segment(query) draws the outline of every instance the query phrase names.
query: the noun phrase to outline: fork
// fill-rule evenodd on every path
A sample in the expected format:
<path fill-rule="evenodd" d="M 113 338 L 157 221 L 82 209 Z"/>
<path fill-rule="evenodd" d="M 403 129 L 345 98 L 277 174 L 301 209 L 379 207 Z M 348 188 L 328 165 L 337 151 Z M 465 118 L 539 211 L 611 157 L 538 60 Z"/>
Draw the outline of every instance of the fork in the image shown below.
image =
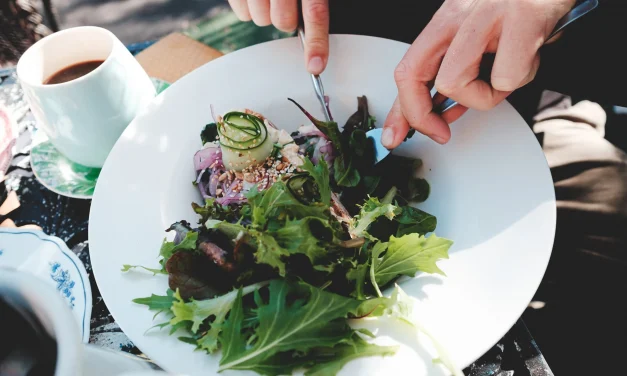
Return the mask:
<path fill-rule="evenodd" d="M 586 14 L 598 7 L 598 0 L 586 0 L 581 2 L 559 20 L 551 34 L 545 39 L 545 44 L 566 27 Z M 373 140 L 375 148 L 375 165 L 389 155 L 390 150 L 384 147 L 381 142 L 382 128 L 375 128 L 366 133 L 367 137 Z M 324 88 L 320 76 L 311 74 L 311 78 L 314 90 L 323 110 L 326 121 L 332 121 L 332 117 L 325 97 Z M 491 70 L 494 56 L 488 56 L 481 65 L 479 78 L 489 83 Z M 441 114 L 457 105 L 459 103 L 447 97 L 443 102 L 433 107 L 433 112 Z M 305 38 L 304 28 L 301 20 L 298 27 L 298 35 L 304 50 Z M 434 95 L 438 92 L 434 91 Z"/>

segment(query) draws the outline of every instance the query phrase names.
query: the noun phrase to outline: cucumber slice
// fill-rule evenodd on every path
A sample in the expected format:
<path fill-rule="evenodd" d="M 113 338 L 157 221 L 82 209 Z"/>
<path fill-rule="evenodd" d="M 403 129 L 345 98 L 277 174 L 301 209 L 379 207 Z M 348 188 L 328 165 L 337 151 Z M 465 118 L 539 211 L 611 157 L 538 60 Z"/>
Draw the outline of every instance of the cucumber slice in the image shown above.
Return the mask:
<path fill-rule="evenodd" d="M 263 163 L 272 152 L 274 142 L 276 137 L 275 132 L 270 132 L 263 120 L 256 116 L 242 112 L 237 111 L 233 111 L 225 114 L 222 121 L 218 126 L 218 130 L 222 152 L 223 163 L 230 170 L 240 171 L 250 166 Z"/>

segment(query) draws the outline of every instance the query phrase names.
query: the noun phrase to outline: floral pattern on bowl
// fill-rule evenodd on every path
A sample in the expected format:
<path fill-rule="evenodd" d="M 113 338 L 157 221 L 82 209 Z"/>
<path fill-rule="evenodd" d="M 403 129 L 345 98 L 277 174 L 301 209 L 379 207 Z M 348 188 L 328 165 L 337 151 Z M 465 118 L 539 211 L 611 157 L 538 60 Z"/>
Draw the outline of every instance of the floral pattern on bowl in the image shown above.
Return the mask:
<path fill-rule="evenodd" d="M 92 296 L 88 275 L 82 263 L 75 254 L 71 252 L 61 239 L 47 235 L 40 231 L 28 229 L 0 228 L 0 268 L 8 268 L 31 273 L 54 287 L 64 299 L 72 311 L 80 328 L 83 342 L 87 343 L 89 339 L 89 334 L 92 303 Z"/>

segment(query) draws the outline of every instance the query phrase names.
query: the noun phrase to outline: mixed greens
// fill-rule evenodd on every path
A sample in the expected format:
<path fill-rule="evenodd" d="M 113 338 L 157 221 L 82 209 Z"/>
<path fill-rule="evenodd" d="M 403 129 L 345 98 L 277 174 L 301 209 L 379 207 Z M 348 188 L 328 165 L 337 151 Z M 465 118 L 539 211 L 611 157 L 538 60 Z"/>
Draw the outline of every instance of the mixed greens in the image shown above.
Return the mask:
<path fill-rule="evenodd" d="M 135 299 L 134 302 L 166 315 L 168 319 L 157 327 L 169 327 L 171 334 L 185 332 L 179 339 L 211 354 L 221 349 L 220 371 L 229 369 L 248 370 L 267 375 L 290 374 L 293 370 L 305 368 L 307 375 L 334 375 L 348 362 L 358 357 L 391 355 L 397 348 L 374 345 L 366 341 L 373 333 L 351 328 L 349 320 L 390 316 L 423 331 L 411 317 L 411 301 L 395 283 L 401 276 L 412 277 L 419 272 L 444 274 L 435 263 L 447 257 L 452 241 L 435 236 L 437 221 L 434 216 L 410 206 L 409 202 L 423 201 L 429 196 L 429 184 L 413 175 L 421 162 L 393 155 L 374 165 L 374 146 L 365 133 L 374 127 L 375 119 L 369 114 L 366 97 L 359 97 L 357 112 L 351 116 L 341 131 L 335 121 L 323 122 L 314 118 L 297 104 L 312 122 L 290 135 L 278 129 L 261 115 L 249 110 L 228 112 L 205 127 L 201 134 L 203 148 L 193 157 L 198 179 L 194 180 L 205 200 L 204 205 L 191 204 L 200 219 L 196 227 L 184 221 L 174 223 L 167 231 L 176 233 L 172 241 L 164 240 L 160 253 L 160 269 L 143 268 L 149 271 L 168 275 L 169 288 L 165 295 Z M 454 374 L 461 374 L 441 352 L 440 359 Z M 383 297 L 382 290 L 394 287 L 391 297 Z M 124 265 L 123 272 L 137 266 Z"/>

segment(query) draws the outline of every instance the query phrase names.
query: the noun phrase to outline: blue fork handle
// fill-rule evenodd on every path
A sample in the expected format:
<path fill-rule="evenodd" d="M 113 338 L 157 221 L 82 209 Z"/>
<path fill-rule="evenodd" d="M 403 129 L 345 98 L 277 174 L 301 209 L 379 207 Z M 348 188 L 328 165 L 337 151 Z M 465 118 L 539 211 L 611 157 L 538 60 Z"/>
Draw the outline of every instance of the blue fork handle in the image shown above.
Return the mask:
<path fill-rule="evenodd" d="M 566 27 L 586 14 L 598 7 L 598 0 L 586 0 L 581 2 L 568 13 L 558 21 L 552 33 L 546 39 L 545 44 Z M 478 77 L 489 84 L 492 66 L 494 62 L 495 54 L 487 54 L 482 62 L 479 75 Z M 457 102 L 447 97 L 443 102 L 433 107 L 433 112 L 441 114 L 458 104 Z"/>

